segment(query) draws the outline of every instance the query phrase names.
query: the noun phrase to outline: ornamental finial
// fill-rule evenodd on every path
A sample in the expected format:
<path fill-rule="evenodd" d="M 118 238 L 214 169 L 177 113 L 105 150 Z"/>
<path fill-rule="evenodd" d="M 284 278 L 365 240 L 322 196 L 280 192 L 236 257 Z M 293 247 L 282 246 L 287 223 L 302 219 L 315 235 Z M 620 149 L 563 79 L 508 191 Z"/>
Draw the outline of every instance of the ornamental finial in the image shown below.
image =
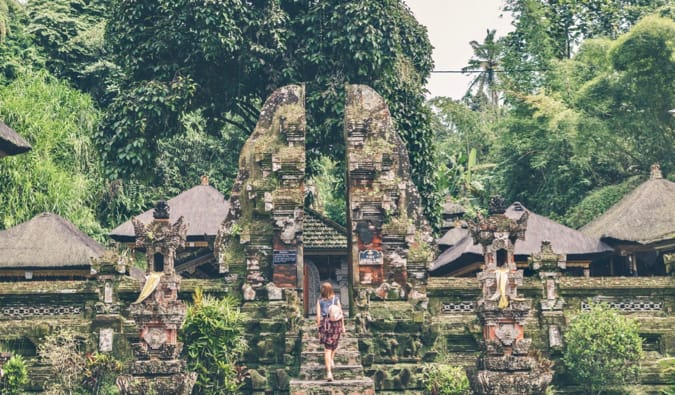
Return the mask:
<path fill-rule="evenodd" d="M 159 200 L 156 204 L 153 213 L 153 218 L 156 219 L 169 219 L 170 217 L 170 208 L 167 203 L 163 200 Z"/>

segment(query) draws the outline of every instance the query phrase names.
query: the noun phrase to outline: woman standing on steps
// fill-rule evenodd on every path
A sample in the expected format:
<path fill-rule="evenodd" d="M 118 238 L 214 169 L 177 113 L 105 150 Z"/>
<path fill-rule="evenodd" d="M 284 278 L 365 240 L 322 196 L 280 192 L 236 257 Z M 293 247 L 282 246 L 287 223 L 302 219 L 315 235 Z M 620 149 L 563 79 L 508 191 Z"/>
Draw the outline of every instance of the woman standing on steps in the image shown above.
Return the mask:
<path fill-rule="evenodd" d="M 316 311 L 317 313 L 316 317 L 319 333 L 320 344 L 324 344 L 325 348 L 324 358 L 327 375 L 327 381 L 333 381 L 332 370 L 334 366 L 334 359 L 341 333 L 345 333 L 344 319 L 335 320 L 331 320 L 329 316 L 329 310 L 332 305 L 336 305 L 341 310 L 341 304 L 334 292 L 332 286 L 328 281 L 321 284 L 320 293 L 320 297 L 317 301 Z"/>

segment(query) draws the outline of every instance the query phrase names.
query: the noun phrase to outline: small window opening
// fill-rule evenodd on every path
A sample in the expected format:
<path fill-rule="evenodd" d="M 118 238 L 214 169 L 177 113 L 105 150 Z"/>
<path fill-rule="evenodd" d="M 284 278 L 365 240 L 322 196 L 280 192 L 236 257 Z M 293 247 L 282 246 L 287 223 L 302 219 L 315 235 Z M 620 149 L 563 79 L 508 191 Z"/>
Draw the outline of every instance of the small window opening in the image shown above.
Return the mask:
<path fill-rule="evenodd" d="M 499 249 L 496 254 L 497 264 L 498 267 L 505 267 L 507 262 L 507 257 L 508 255 L 506 250 L 504 249 Z"/>
<path fill-rule="evenodd" d="M 164 257 L 161 253 L 156 253 L 154 256 L 154 268 L 153 268 L 155 272 L 163 272 L 164 270 Z"/>

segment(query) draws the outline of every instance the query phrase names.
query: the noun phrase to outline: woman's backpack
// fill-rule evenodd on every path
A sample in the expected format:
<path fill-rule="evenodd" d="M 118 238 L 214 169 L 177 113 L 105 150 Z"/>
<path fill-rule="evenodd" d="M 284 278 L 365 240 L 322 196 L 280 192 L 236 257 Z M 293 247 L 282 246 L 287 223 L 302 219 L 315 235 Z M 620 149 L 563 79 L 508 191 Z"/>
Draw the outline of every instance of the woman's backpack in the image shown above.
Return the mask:
<path fill-rule="evenodd" d="M 329 306 L 328 311 L 328 317 L 329 321 L 335 322 L 339 321 L 343 319 L 343 314 L 341 306 L 338 305 L 334 303 L 335 299 L 335 297 L 334 297 L 331 305 Z"/>

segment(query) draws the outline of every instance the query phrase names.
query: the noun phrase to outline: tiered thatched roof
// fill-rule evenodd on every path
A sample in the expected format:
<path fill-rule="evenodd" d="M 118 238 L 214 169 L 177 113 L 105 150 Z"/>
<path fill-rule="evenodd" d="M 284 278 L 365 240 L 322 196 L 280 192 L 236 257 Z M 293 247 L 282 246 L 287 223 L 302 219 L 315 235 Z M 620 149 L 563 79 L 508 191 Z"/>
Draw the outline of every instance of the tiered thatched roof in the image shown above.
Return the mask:
<path fill-rule="evenodd" d="M 611 240 L 634 242 L 642 244 L 650 244 L 675 239 L 675 183 L 661 177 L 659 172 L 655 172 L 651 179 L 645 182 L 629 193 L 602 215 L 580 229 L 580 231 L 590 236 L 606 241 L 613 241 Z"/>
<path fill-rule="evenodd" d="M 221 224 L 229 210 L 230 204 L 219 191 L 209 185 L 198 185 L 186 191 L 167 201 L 172 219 L 177 220 L 180 216 L 184 216 L 184 221 L 188 226 L 187 241 L 203 239 L 207 237 L 215 237 Z M 132 242 L 136 239 L 131 219 L 111 231 L 109 236 L 118 242 Z M 153 208 L 135 217 L 140 221 L 147 224 L 153 221 Z"/>
<path fill-rule="evenodd" d="M 19 154 L 27 151 L 32 148 L 30 144 L 12 129 L 4 123 L 0 121 L 0 157 Z"/>
<path fill-rule="evenodd" d="M 91 258 L 98 258 L 105 252 L 104 247 L 79 230 L 71 223 L 58 215 L 50 213 L 43 213 L 26 222 L 4 231 L 0 231 L 0 269 L 56 268 L 83 267 L 91 266 Z"/>
<path fill-rule="evenodd" d="M 518 220 L 525 210 L 529 212 L 525 241 L 519 240 L 516 244 L 515 252 L 517 260 L 524 260 L 533 253 L 540 251 L 542 241 L 547 240 L 551 241 L 554 251 L 561 254 L 566 254 L 568 261 L 593 259 L 603 254 L 611 252 L 612 248 L 599 240 L 586 235 L 528 210 L 519 203 L 514 203 L 506 211 L 505 216 Z M 481 245 L 475 245 L 467 229 L 463 229 L 465 235 L 451 247 L 442 253 L 431 265 L 430 271 L 439 274 L 456 270 L 466 264 L 483 261 L 483 253 Z"/>
<path fill-rule="evenodd" d="M 443 250 L 456 244 L 460 241 L 466 236 L 468 232 L 467 225 L 465 221 L 458 221 L 455 226 L 449 229 L 437 242 L 437 243 Z"/>

